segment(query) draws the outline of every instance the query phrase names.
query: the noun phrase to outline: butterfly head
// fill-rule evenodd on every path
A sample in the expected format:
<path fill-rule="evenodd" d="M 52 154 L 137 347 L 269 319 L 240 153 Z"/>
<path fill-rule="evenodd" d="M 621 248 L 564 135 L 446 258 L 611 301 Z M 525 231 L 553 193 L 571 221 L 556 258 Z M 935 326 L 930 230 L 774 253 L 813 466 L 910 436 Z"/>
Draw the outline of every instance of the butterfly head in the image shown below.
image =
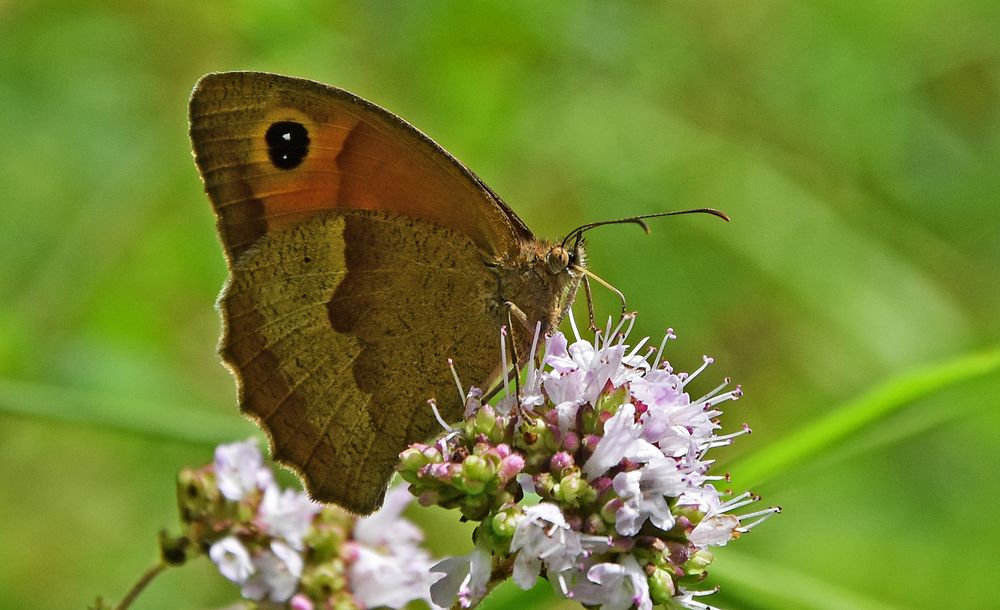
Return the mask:
<path fill-rule="evenodd" d="M 546 265 L 549 273 L 553 275 L 559 274 L 569 270 L 572 272 L 584 266 L 584 254 L 582 241 L 577 240 L 570 247 L 563 244 L 555 244 L 550 248 L 545 256 Z"/>

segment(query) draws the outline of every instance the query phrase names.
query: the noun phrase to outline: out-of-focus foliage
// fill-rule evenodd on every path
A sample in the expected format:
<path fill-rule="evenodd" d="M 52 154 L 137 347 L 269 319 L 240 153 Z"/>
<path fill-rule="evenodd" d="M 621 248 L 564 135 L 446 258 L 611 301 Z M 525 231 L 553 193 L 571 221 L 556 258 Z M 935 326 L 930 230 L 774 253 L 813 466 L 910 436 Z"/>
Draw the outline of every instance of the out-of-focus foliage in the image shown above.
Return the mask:
<path fill-rule="evenodd" d="M 350 89 L 403 115 L 473 168 L 542 236 L 555 237 L 586 221 L 685 207 L 714 206 L 732 214 L 730 225 L 705 216 L 655 221 L 651 238 L 626 225 L 590 234 L 591 269 L 627 293 L 644 335 L 677 329 L 671 359 L 689 366 L 708 351 L 747 391 L 725 423 L 750 422 L 756 433 L 725 454 L 737 473 L 739 457 L 782 442 L 873 386 L 924 365 L 992 348 L 1000 341 L 1000 4 L 990 0 L 853 3 L 792 1 L 631 3 L 523 2 L 49 2 L 0 2 L 0 550 L 0 607 L 81 607 L 99 593 L 117 597 L 155 559 L 156 531 L 174 523 L 173 478 L 180 467 L 208 462 L 212 442 L 253 434 L 235 411 L 233 385 L 214 353 L 219 323 L 212 303 L 226 274 L 208 206 L 190 157 L 185 119 L 188 92 L 199 75 L 213 70 L 260 69 L 312 78 Z M 997 601 L 992 586 L 1000 531 L 988 525 L 1000 506 L 995 474 L 1000 464 L 1000 379 L 995 373 L 923 397 L 756 489 L 786 513 L 718 555 L 719 604 L 742 608 L 800 607 L 781 595 L 791 590 L 817 608 L 837 607 L 836 598 L 877 607 L 983 607 Z M 237 593 L 206 564 L 168 572 L 140 599 L 139 608 L 220 607 Z M 429 526 L 437 553 L 465 551 L 470 540 L 449 514 L 413 512 Z M 598 310 L 614 311 L 614 298 L 598 291 Z M 554 606 L 544 592 L 530 596 L 535 608 Z"/>

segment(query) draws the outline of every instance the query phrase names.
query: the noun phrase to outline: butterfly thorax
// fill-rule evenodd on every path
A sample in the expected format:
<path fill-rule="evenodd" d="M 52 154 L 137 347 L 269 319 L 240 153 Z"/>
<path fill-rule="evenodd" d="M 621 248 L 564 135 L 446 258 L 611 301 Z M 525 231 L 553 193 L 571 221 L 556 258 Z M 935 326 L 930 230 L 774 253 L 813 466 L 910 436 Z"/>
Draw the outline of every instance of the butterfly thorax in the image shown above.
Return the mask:
<path fill-rule="evenodd" d="M 493 265 L 498 283 L 498 295 L 496 304 L 503 323 L 507 323 L 507 303 L 516 308 L 511 320 L 521 358 L 526 360 L 535 325 L 540 322 L 542 335 L 554 331 L 572 304 L 579 287 L 585 265 L 585 255 L 582 245 L 567 249 L 557 243 L 536 240 L 522 243 L 522 247 L 512 256 L 502 258 Z M 517 310 L 523 314 L 525 319 L 519 322 Z"/>

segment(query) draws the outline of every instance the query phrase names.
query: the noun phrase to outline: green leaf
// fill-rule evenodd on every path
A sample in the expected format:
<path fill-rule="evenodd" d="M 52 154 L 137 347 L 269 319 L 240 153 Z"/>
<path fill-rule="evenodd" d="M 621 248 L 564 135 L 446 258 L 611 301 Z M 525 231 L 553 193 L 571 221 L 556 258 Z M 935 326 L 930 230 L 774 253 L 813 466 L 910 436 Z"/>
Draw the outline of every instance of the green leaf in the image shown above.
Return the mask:
<path fill-rule="evenodd" d="M 915 368 L 889 379 L 858 397 L 832 410 L 828 415 L 812 422 L 780 443 L 776 443 L 741 460 L 731 468 L 733 478 L 750 487 L 758 486 L 798 465 L 803 464 L 823 451 L 835 446 L 847 437 L 901 409 L 919 399 L 960 383 L 997 371 L 1000 367 L 1000 346 L 986 351 L 958 358 L 947 362 Z"/>
<path fill-rule="evenodd" d="M 886 610 L 893 607 L 838 587 L 827 580 L 818 579 L 795 570 L 727 549 L 716 551 L 720 559 L 712 566 L 712 580 L 720 584 L 729 599 L 744 601 L 738 607 L 791 608 L 806 610 L 831 610 L 847 608 L 858 610 Z"/>
<path fill-rule="evenodd" d="M 510 579 L 497 586 L 477 607 L 477 610 L 501 610 L 511 608 L 543 608 L 551 605 L 554 600 L 551 586 L 547 581 L 541 580 L 529 590 L 523 590 Z"/>
<path fill-rule="evenodd" d="M 79 423 L 156 438 L 208 445 L 254 434 L 252 426 L 240 417 L 221 415 L 205 410 L 153 404 L 143 398 L 110 397 L 97 395 L 78 390 L 0 378 L 0 412 Z"/>

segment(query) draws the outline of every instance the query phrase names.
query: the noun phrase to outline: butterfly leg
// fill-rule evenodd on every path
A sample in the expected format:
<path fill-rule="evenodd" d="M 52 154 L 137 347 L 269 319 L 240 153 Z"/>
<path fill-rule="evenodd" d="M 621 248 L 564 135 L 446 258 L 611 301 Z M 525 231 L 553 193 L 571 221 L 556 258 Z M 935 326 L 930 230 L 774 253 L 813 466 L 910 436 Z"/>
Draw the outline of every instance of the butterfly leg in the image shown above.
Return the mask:
<path fill-rule="evenodd" d="M 504 306 L 507 310 L 508 326 L 513 333 L 513 318 L 517 318 L 520 323 L 531 332 L 527 317 L 521 309 L 516 306 L 513 302 L 505 301 Z M 511 334 L 510 341 L 513 363 L 515 390 L 515 395 L 518 399 L 518 405 L 520 402 L 519 367 L 520 361 L 515 340 Z"/>
<path fill-rule="evenodd" d="M 589 329 L 592 333 L 598 330 L 596 323 L 592 292 L 588 276 L 583 274 L 582 281 L 584 287 L 589 323 Z"/>

